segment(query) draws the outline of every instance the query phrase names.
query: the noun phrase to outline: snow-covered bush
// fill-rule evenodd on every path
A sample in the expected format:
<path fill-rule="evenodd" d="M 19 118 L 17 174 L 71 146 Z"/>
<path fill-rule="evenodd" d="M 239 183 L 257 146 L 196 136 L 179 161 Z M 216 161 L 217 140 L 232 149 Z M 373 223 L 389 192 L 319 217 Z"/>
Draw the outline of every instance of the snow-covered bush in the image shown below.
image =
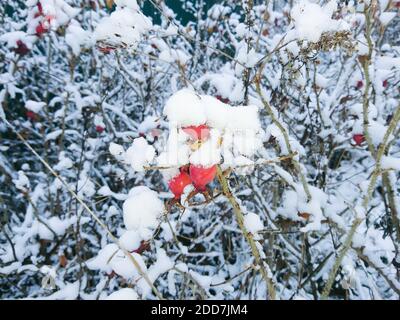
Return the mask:
<path fill-rule="evenodd" d="M 342 1 L 329 0 L 261 1 L 175 1 L 177 7 L 169 7 L 166 1 L 104 0 L 14 0 L 0 6 L 0 298 L 95 299 L 398 299 L 400 292 L 400 86 L 399 0 Z"/>

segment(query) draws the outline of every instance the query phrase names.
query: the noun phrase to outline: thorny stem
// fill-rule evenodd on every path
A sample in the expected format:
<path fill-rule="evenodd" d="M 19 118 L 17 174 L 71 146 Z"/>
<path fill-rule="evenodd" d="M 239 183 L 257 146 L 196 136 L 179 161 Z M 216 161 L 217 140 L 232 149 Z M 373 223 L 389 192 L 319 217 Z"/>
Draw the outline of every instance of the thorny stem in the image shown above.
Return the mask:
<path fill-rule="evenodd" d="M 400 227 L 399 214 L 395 198 L 394 190 L 391 182 L 390 179 L 389 173 L 386 172 L 382 174 L 382 181 L 383 185 L 387 192 L 387 196 L 389 204 L 390 212 L 391 219 L 395 229 L 396 239 L 398 241 L 394 241 L 395 248 L 396 250 L 396 254 L 400 254 L 399 250 L 400 238 Z"/>
<path fill-rule="evenodd" d="M 363 126 L 364 136 L 366 141 L 368 145 L 368 149 L 373 157 L 375 153 L 373 142 L 369 133 L 369 93 L 371 85 L 370 79 L 369 68 L 371 61 L 373 50 L 373 45 L 371 37 L 371 29 L 372 25 L 371 18 L 371 9 L 366 6 L 364 11 L 365 19 L 366 19 L 365 23 L 365 27 L 366 31 L 365 34 L 367 39 L 368 47 L 368 55 L 360 57 L 361 62 L 365 78 L 365 88 L 363 98 Z"/>
<path fill-rule="evenodd" d="M 232 193 L 229 186 L 227 178 L 223 174 L 221 168 L 217 165 L 217 176 L 222 188 L 223 193 L 228 200 L 231 204 L 233 208 L 236 218 L 238 225 L 250 246 L 253 255 L 255 259 L 256 264 L 260 267 L 260 271 L 263 277 L 266 282 L 268 290 L 268 295 L 271 300 L 276 300 L 276 293 L 273 281 L 268 274 L 265 268 L 264 263 L 261 258 L 255 241 L 252 234 L 246 230 L 244 223 L 244 217 L 241 209 L 239 204 Z"/>
<path fill-rule="evenodd" d="M 260 79 L 259 74 L 255 81 L 256 86 L 256 90 L 262 102 L 273 122 L 278 128 L 281 132 L 284 138 L 286 147 L 289 153 L 293 153 L 289 140 L 289 136 L 287 132 L 280 122 L 276 117 L 268 101 L 264 97 L 262 93 L 260 83 Z M 311 194 L 309 190 L 308 184 L 303 174 L 300 166 L 298 162 L 294 159 L 291 160 L 298 174 L 304 190 L 306 194 L 308 202 L 311 198 Z"/>

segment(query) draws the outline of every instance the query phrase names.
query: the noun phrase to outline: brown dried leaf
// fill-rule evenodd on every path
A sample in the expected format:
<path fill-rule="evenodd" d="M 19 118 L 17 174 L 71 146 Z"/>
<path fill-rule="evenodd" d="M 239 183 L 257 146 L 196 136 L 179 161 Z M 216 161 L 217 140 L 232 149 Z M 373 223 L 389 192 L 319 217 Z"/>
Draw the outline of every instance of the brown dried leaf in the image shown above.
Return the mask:
<path fill-rule="evenodd" d="M 59 258 L 59 265 L 64 268 L 67 266 L 68 262 L 67 257 L 66 259 L 65 255 L 60 255 Z"/>
<path fill-rule="evenodd" d="M 113 9 L 112 8 L 114 4 L 114 0 L 106 0 L 106 5 L 109 9 Z"/>
<path fill-rule="evenodd" d="M 304 212 L 298 212 L 298 216 L 305 219 L 306 220 L 308 220 L 310 218 L 311 214 Z"/>

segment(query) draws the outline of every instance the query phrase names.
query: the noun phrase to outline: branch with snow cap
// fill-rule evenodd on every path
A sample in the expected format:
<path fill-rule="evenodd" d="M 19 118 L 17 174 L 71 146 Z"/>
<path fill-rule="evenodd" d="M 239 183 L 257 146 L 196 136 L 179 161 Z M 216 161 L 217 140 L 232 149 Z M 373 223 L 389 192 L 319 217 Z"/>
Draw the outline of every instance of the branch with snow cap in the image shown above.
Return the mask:
<path fill-rule="evenodd" d="M 135 48 L 143 36 L 151 29 L 152 25 L 151 20 L 145 16 L 143 14 L 139 9 L 136 0 L 115 0 L 116 10 L 108 17 L 104 17 L 97 26 L 95 32 L 95 39 L 99 44 L 101 49 L 105 52 L 107 52 L 115 48 L 124 47 Z"/>
<path fill-rule="evenodd" d="M 340 31 L 347 31 L 350 27 L 346 21 L 342 20 L 336 20 L 332 19 L 332 15 L 337 9 L 337 0 L 332 0 L 330 1 L 322 7 L 319 5 L 308 0 L 301 0 L 291 9 L 291 16 L 294 27 L 293 38 L 310 41 L 315 43 L 319 41 L 323 33 L 332 33 Z"/>
<path fill-rule="evenodd" d="M 118 160 L 132 167 L 133 170 L 137 172 L 141 172 L 145 170 L 146 166 L 154 159 L 156 152 L 153 146 L 149 145 L 147 141 L 142 137 L 134 139 L 132 144 L 125 152 L 123 146 L 112 142 L 109 147 L 109 152 Z"/>

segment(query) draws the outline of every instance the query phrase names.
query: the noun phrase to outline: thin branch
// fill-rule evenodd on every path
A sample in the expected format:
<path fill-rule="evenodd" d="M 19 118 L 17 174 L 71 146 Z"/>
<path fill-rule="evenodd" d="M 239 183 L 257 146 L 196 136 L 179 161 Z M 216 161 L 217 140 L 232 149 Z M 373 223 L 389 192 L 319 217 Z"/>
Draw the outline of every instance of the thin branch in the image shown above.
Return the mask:
<path fill-rule="evenodd" d="M 263 277 L 266 282 L 268 290 L 268 295 L 271 300 L 276 300 L 276 295 L 275 288 L 273 282 L 265 268 L 264 263 L 262 260 L 255 241 L 252 234 L 246 230 L 244 223 L 244 217 L 239 204 L 232 193 L 229 186 L 228 181 L 224 175 L 220 167 L 217 165 L 217 176 L 221 186 L 223 192 L 226 197 L 231 204 L 236 217 L 237 222 L 243 234 L 251 248 L 252 253 L 255 259 L 256 264 L 260 267 L 260 271 Z"/>

